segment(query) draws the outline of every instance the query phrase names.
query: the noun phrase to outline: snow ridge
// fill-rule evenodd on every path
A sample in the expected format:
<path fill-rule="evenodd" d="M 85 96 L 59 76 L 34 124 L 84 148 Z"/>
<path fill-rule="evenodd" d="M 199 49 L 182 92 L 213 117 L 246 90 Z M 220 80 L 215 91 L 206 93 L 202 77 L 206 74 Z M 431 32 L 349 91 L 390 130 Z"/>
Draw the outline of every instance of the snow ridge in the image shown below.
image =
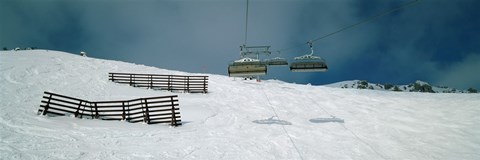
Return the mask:
<path fill-rule="evenodd" d="M 433 86 L 426 82 L 419 80 L 416 81 L 416 82 L 405 85 L 384 84 L 371 83 L 365 80 L 353 80 L 351 81 L 344 81 L 326 85 L 326 86 L 330 87 L 339 88 L 347 88 L 362 89 L 379 90 L 386 91 L 409 92 L 417 92 L 440 93 L 478 93 L 476 89 L 472 88 L 470 88 L 467 90 L 460 90 L 453 88 L 452 88 L 445 86 Z"/>

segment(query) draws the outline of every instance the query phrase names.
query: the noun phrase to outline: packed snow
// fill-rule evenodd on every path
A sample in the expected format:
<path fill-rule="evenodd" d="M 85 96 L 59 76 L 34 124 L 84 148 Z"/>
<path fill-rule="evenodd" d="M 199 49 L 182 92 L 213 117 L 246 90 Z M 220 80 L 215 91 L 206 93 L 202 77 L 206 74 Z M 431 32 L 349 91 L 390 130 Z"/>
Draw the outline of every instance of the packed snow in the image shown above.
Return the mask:
<path fill-rule="evenodd" d="M 47 50 L 30 50 L 26 51 L 0 51 L 0 159 L 366 159 L 480 159 L 480 94 L 437 94 L 344 89 L 287 83 L 274 80 L 264 80 L 260 82 L 232 78 L 222 75 L 200 74 L 209 76 L 209 92 L 205 94 L 175 93 L 164 91 L 136 88 L 108 81 L 108 72 L 120 72 L 189 75 L 194 74 L 116 61 L 91 58 L 63 52 Z M 178 127 L 172 127 L 162 124 L 149 125 L 145 124 L 84 119 L 69 117 L 49 117 L 36 115 L 44 90 L 92 101 L 121 100 L 152 96 L 171 95 L 178 95 L 183 125 Z"/>

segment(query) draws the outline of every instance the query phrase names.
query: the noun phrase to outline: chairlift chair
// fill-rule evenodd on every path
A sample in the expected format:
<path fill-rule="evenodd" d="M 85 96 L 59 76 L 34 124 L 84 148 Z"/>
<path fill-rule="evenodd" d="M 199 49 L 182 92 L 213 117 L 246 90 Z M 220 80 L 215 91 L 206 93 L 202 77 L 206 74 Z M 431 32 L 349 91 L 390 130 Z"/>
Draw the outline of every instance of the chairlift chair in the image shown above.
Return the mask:
<path fill-rule="evenodd" d="M 267 65 L 266 63 L 259 60 L 259 54 L 271 54 L 269 53 L 271 52 L 267 50 L 271 47 L 269 46 L 252 46 L 248 47 L 242 44 L 240 53 L 241 59 L 235 61 L 231 64 L 229 64 L 228 68 L 228 72 L 230 77 L 250 77 L 257 76 L 266 75 L 267 71 Z M 252 58 L 252 56 L 256 56 L 256 58 Z"/>
<path fill-rule="evenodd" d="M 267 67 L 265 63 L 257 59 L 250 58 L 246 57 L 248 58 L 243 58 L 239 60 L 234 61 L 233 63 L 228 66 L 228 72 L 230 77 L 250 77 L 257 76 L 266 75 L 267 71 Z"/>
<path fill-rule="evenodd" d="M 308 42 L 309 46 L 310 44 L 311 53 L 309 54 L 294 58 L 295 61 L 290 65 L 290 70 L 293 72 L 323 72 L 327 70 L 329 68 L 328 67 L 324 59 L 318 56 L 313 56 L 313 47 L 312 42 Z"/>
<path fill-rule="evenodd" d="M 288 61 L 284 58 L 278 57 L 274 57 L 276 58 L 268 59 L 266 61 L 267 65 L 272 66 L 283 66 L 288 65 Z M 276 51 L 278 52 L 279 55 L 280 53 L 280 51 Z"/>
<path fill-rule="evenodd" d="M 288 65 L 288 63 L 286 59 L 285 58 L 275 57 L 276 58 L 269 59 L 265 62 L 267 62 L 267 65 L 274 66 L 281 66 Z"/>

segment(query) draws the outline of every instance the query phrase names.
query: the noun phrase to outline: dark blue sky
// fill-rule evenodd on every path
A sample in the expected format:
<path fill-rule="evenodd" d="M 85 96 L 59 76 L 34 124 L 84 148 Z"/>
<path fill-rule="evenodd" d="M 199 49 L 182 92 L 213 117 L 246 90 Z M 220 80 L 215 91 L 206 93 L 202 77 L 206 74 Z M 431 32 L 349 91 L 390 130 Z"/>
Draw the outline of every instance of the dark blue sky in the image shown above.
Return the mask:
<path fill-rule="evenodd" d="M 163 68 L 192 72 L 204 72 L 226 75 L 227 64 L 239 57 L 239 46 L 243 44 L 245 25 L 245 0 L 91 0 L 78 1 L 70 0 L 0 0 L 0 47 L 34 47 L 78 53 L 85 50 L 90 57 L 118 60 Z M 464 89 L 471 87 L 480 88 L 480 36 L 480 0 L 421 0 L 419 3 L 386 16 L 315 42 L 315 54 L 327 60 L 330 69 L 324 73 L 293 73 L 288 71 L 288 67 L 269 67 L 269 76 L 263 78 L 275 78 L 290 82 L 318 84 L 325 84 L 339 81 L 358 79 L 379 83 L 407 84 L 419 79 L 437 85 L 444 85 Z M 366 19 L 387 9 L 394 8 L 410 0 L 276 0 L 250 0 L 247 45 L 272 45 L 271 51 L 287 49 L 280 55 L 289 59 L 308 53 L 310 48 L 303 43 Z"/>

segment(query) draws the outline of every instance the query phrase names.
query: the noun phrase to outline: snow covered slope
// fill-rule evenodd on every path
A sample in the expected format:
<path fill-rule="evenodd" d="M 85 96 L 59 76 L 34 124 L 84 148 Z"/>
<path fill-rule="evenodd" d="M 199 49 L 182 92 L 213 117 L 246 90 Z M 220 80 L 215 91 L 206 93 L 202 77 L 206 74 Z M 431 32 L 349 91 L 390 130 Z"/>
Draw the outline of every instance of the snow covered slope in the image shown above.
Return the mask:
<path fill-rule="evenodd" d="M 0 52 L 0 159 L 369 159 L 480 159 L 480 98 L 480 94 L 440 94 L 351 90 L 319 86 L 301 85 L 268 80 L 260 82 L 238 80 L 220 75 L 210 75 L 208 94 L 175 93 L 137 88 L 114 83 L 108 81 L 108 72 L 123 72 L 169 74 L 190 74 L 121 62 L 90 58 L 57 51 L 33 50 L 31 51 L 12 51 Z M 69 117 L 48 117 L 36 115 L 43 91 L 48 91 L 94 101 L 131 99 L 141 97 L 178 94 L 183 125 L 175 128 L 160 124 L 155 125 L 137 124 L 122 122 L 80 119 Z"/>

